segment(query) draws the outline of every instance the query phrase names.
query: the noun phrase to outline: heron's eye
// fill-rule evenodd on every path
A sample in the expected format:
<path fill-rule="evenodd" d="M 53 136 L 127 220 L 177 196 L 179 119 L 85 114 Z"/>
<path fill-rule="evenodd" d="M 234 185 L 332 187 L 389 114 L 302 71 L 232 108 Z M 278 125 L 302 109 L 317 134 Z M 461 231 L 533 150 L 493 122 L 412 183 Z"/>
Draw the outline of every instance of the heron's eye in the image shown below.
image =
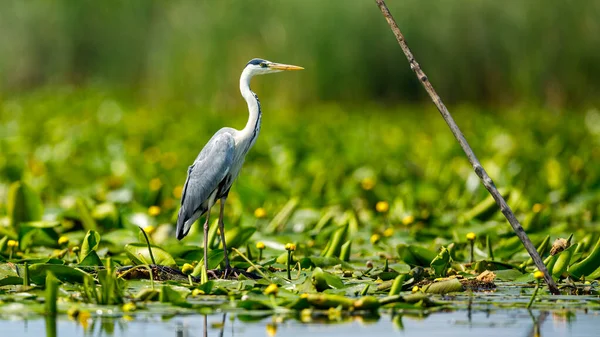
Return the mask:
<path fill-rule="evenodd" d="M 260 63 L 260 67 L 263 68 L 267 67 L 267 64 L 265 62 L 261 62 L 263 63 Z"/>

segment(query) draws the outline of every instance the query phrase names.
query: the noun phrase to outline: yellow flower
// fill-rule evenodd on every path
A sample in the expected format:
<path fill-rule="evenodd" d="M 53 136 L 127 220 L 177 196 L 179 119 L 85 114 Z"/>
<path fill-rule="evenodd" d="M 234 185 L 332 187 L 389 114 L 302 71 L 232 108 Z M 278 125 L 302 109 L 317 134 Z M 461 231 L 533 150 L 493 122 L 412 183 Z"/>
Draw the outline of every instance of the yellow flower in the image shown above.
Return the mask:
<path fill-rule="evenodd" d="M 144 232 L 145 232 L 149 235 L 151 235 L 155 232 L 156 228 L 154 226 L 150 225 L 148 226 L 147 226 L 143 228 Z"/>
<path fill-rule="evenodd" d="M 19 245 L 18 241 L 14 240 L 7 240 L 9 241 L 7 243 L 8 247 L 15 248 L 13 247 L 18 247 Z"/>
<path fill-rule="evenodd" d="M 543 205 L 539 203 L 537 203 L 533 205 L 532 210 L 534 213 L 538 213 L 542 211 L 543 207 Z"/>
<path fill-rule="evenodd" d="M 136 310 L 137 309 L 136 305 L 132 302 L 128 302 L 123 305 L 121 309 L 125 312 L 132 312 Z"/>
<path fill-rule="evenodd" d="M 162 186 L 162 182 L 161 182 L 160 178 L 153 178 L 149 183 L 149 187 L 151 191 L 155 191 L 159 190 Z"/>
<path fill-rule="evenodd" d="M 264 294 L 267 295 L 272 295 L 270 294 L 276 295 L 278 291 L 278 287 L 277 284 L 271 284 L 264 290 Z"/>
<path fill-rule="evenodd" d="M 61 236 L 58 240 L 59 247 L 60 246 L 64 246 L 68 245 L 69 241 L 69 238 L 65 236 Z"/>
<path fill-rule="evenodd" d="M 370 238 L 370 242 L 373 244 L 377 244 L 380 240 L 381 238 L 379 234 L 373 234 Z"/>
<path fill-rule="evenodd" d="M 194 268 L 191 264 L 187 263 L 185 263 L 182 268 L 182 273 L 186 275 L 190 275 L 193 272 Z"/>
<path fill-rule="evenodd" d="M 471 241 L 475 240 L 476 236 L 476 234 L 472 232 L 470 232 L 466 234 L 466 236 L 467 240 Z"/>
<path fill-rule="evenodd" d="M 85 310 L 80 312 L 78 316 L 78 320 L 84 329 L 85 330 L 88 328 L 90 319 L 91 319 L 91 315 L 89 311 Z"/>
<path fill-rule="evenodd" d="M 262 242 L 257 242 L 256 244 L 256 248 L 260 250 L 265 249 L 265 244 Z"/>
<path fill-rule="evenodd" d="M 402 223 L 405 225 L 409 225 L 413 223 L 415 218 L 414 217 L 413 215 L 407 215 L 402 219 Z"/>
<path fill-rule="evenodd" d="M 173 196 L 178 199 L 181 198 L 183 190 L 183 188 L 180 184 L 173 189 Z"/>
<path fill-rule="evenodd" d="M 289 251 L 295 251 L 296 249 L 296 245 L 293 243 L 288 243 L 285 245 L 285 249 Z"/>
<path fill-rule="evenodd" d="M 543 272 L 538 270 L 534 272 L 534 278 L 537 280 L 543 279 L 544 278 L 544 274 Z"/>
<path fill-rule="evenodd" d="M 266 326 L 267 336 L 272 337 L 273 337 L 276 335 L 277 331 L 277 325 L 273 323 L 268 323 Z"/>
<path fill-rule="evenodd" d="M 415 285 L 412 289 L 412 292 L 415 293 L 419 291 L 419 287 Z"/>
<path fill-rule="evenodd" d="M 260 218 L 265 218 L 267 214 L 265 209 L 260 207 L 254 211 L 254 216 L 257 218 L 262 219 Z"/>
<path fill-rule="evenodd" d="M 78 317 L 80 312 L 78 307 L 74 306 L 68 309 L 67 314 L 69 318 L 74 319 Z"/>
<path fill-rule="evenodd" d="M 380 201 L 376 203 L 376 207 L 377 212 L 384 213 L 388 211 L 389 209 L 389 203 L 386 201 Z"/>
<path fill-rule="evenodd" d="M 334 320 L 340 320 L 341 318 L 342 311 L 341 310 L 341 305 L 339 308 L 331 307 L 329 308 L 327 312 L 328 316 L 328 319 L 333 321 Z"/>
<path fill-rule="evenodd" d="M 161 208 L 159 206 L 153 205 L 148 208 L 148 213 L 149 215 L 154 217 L 159 215 L 161 212 Z"/>
<path fill-rule="evenodd" d="M 368 178 L 364 178 L 361 182 L 361 187 L 365 190 L 371 190 L 373 189 L 375 185 L 375 181 L 373 178 L 367 177 Z"/>
<path fill-rule="evenodd" d="M 197 296 L 205 294 L 205 292 L 203 290 L 199 289 L 194 289 L 192 292 L 192 296 L 196 297 Z"/>
<path fill-rule="evenodd" d="M 386 237 L 391 237 L 394 233 L 394 229 L 390 227 L 391 228 L 387 228 L 384 232 L 383 235 Z"/>
<path fill-rule="evenodd" d="M 300 314 L 301 320 L 304 323 L 308 323 L 312 321 L 312 310 L 310 309 L 303 309 Z"/>

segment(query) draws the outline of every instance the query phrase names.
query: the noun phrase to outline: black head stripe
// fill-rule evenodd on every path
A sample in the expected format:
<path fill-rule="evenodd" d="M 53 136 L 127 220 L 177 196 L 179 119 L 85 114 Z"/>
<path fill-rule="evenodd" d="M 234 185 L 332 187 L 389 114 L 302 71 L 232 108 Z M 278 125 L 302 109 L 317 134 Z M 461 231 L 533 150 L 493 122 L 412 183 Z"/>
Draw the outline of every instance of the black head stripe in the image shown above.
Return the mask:
<path fill-rule="evenodd" d="M 254 65 L 259 65 L 264 62 L 266 62 L 266 60 L 258 58 L 253 58 L 255 59 L 250 60 L 247 65 L 251 64 Z"/>

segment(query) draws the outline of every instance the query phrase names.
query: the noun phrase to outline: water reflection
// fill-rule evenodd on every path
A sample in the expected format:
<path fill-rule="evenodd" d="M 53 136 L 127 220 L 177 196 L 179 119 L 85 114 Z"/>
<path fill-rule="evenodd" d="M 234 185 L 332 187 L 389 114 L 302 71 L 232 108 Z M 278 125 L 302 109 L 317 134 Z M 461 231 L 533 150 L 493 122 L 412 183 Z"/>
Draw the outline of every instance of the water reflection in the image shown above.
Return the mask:
<path fill-rule="evenodd" d="M 489 335 L 506 335 L 536 337 L 566 336 L 575 335 L 581 336 L 594 335 L 600 312 L 589 311 L 556 310 L 552 311 L 498 310 L 490 308 L 489 310 L 470 310 L 439 312 L 407 312 L 400 310 L 379 316 L 366 317 L 346 315 L 333 315 L 326 313 L 312 314 L 263 316 L 227 313 L 204 315 L 179 315 L 139 314 L 135 316 L 115 317 L 99 316 L 82 320 L 76 319 L 45 317 L 38 319 L 25 320 L 14 317 L 0 316 L 0 329 L 2 335 L 15 336 L 82 337 L 122 336 L 133 337 L 174 336 L 179 337 L 203 337 L 264 336 L 292 336 L 308 334 L 312 337 L 338 335 L 363 337 L 367 335 L 387 336 L 406 335 L 443 335 L 459 337 Z"/>
<path fill-rule="evenodd" d="M 56 337 L 57 335 L 57 326 L 56 317 L 55 315 L 45 316 L 46 337 Z"/>

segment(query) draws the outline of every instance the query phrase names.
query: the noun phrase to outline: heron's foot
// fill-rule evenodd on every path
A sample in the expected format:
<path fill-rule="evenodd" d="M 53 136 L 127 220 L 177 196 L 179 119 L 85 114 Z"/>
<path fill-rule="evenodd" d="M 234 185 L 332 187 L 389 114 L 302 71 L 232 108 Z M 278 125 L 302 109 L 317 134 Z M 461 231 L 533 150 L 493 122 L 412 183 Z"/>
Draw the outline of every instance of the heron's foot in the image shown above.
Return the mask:
<path fill-rule="evenodd" d="M 260 278 L 259 276 L 251 272 L 247 272 L 246 270 L 235 268 L 229 266 L 224 269 L 220 270 L 222 279 L 236 279 L 241 275 L 243 275 L 248 278 L 252 279 L 256 279 Z"/>

